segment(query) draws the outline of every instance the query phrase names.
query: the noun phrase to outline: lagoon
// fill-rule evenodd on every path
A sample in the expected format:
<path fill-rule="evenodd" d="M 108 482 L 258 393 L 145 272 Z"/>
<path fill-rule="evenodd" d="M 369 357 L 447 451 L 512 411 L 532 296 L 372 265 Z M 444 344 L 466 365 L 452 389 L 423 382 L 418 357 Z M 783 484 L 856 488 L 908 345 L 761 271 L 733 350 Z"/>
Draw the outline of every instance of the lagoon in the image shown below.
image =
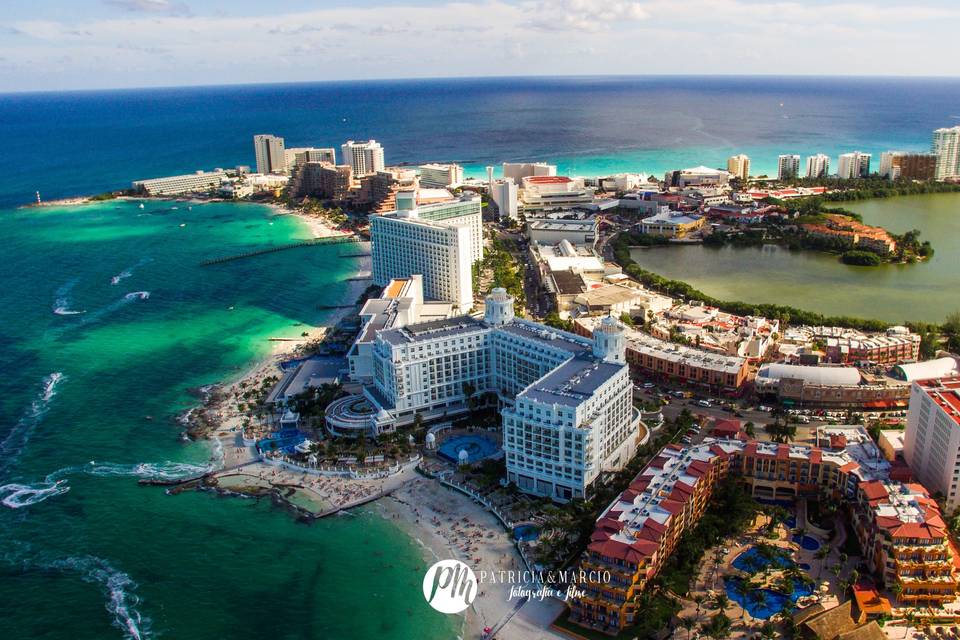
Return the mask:
<path fill-rule="evenodd" d="M 884 265 L 877 267 L 860 267 L 841 264 L 837 256 L 809 251 L 792 251 L 780 246 L 714 248 L 697 245 L 633 250 L 632 255 L 641 267 L 669 278 L 685 281 L 708 295 L 727 300 L 782 304 L 831 315 L 845 315 L 879 319 L 892 322 L 917 321 L 939 322 L 960 306 L 960 194 L 929 194 L 845 203 L 841 205 L 860 214 L 866 223 L 883 226 L 896 233 L 919 228 L 923 238 L 932 242 L 936 253 L 927 263 L 908 265 Z"/>

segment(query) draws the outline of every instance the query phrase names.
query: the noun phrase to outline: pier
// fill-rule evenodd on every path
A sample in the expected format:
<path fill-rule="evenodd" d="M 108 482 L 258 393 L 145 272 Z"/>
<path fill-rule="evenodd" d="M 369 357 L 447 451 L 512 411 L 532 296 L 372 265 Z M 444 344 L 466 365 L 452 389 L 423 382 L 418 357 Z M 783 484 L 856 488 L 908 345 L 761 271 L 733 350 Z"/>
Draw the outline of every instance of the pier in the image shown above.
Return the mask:
<path fill-rule="evenodd" d="M 319 238 L 260 249 L 232 255 L 207 259 L 200 262 L 200 266 L 209 266 L 258 256 L 302 247 L 321 245 L 333 245 L 360 242 L 356 236 L 350 235 L 348 236 L 338 236 Z"/>

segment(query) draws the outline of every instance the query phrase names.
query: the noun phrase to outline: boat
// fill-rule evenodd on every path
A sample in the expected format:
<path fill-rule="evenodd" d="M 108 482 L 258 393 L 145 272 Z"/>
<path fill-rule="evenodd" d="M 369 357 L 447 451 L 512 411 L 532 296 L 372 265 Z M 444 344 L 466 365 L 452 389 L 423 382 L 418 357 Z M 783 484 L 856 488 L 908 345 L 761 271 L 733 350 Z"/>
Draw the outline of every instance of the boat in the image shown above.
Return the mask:
<path fill-rule="evenodd" d="M 139 207 L 141 210 L 145 208 L 144 204 L 140 202 Z"/>

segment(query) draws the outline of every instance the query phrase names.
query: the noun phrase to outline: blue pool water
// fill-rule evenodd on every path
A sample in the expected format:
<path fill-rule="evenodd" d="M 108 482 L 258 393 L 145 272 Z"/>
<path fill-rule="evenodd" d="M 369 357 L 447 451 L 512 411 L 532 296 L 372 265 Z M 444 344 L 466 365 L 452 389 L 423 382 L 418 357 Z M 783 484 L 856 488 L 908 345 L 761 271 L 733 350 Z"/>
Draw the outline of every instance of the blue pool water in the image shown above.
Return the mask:
<path fill-rule="evenodd" d="M 791 529 L 795 528 L 796 526 L 797 521 L 795 516 L 791 516 L 787 518 L 785 522 L 787 526 Z"/>
<path fill-rule="evenodd" d="M 725 588 L 727 596 L 745 609 L 754 619 L 768 619 L 780 612 L 786 606 L 792 607 L 799 598 L 812 594 L 812 587 L 796 581 L 794 592 L 789 596 L 769 588 L 755 589 L 743 595 L 739 594 L 735 586 L 738 579 L 734 578 L 726 581 Z"/>
<path fill-rule="evenodd" d="M 269 437 L 263 439 L 257 442 L 258 450 L 265 451 L 282 450 L 288 453 L 293 452 L 294 448 L 306 439 L 306 435 L 295 429 L 286 429 L 279 432 L 271 433 Z"/>
<path fill-rule="evenodd" d="M 753 547 L 737 556 L 732 563 L 734 568 L 739 570 L 748 572 L 759 571 L 768 567 L 773 566 L 781 568 L 786 568 L 793 565 L 792 560 L 782 552 L 776 554 L 772 557 L 768 558 L 762 555 L 757 547 Z"/>
<path fill-rule="evenodd" d="M 529 524 L 523 524 L 525 525 L 520 525 L 514 528 L 513 533 L 514 538 L 518 541 L 525 542 L 529 542 L 534 540 L 538 537 L 539 532 L 536 526 Z"/>
<path fill-rule="evenodd" d="M 468 434 L 452 437 L 443 442 L 438 449 L 439 455 L 453 463 L 459 463 L 459 454 L 461 450 L 466 450 L 469 464 L 477 462 L 493 455 L 498 451 L 498 445 L 492 440 L 479 435 Z"/>
<path fill-rule="evenodd" d="M 819 549 L 821 545 L 817 539 L 811 536 L 807 535 L 800 536 L 799 534 L 792 535 L 792 540 L 800 545 L 804 549 L 810 551 L 815 551 Z"/>

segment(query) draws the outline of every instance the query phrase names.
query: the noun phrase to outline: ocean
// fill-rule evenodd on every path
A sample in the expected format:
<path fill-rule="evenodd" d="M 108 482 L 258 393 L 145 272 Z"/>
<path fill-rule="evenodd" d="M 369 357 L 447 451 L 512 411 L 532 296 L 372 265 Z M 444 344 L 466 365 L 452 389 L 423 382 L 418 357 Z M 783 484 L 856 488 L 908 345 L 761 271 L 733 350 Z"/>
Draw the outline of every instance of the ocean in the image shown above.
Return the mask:
<path fill-rule="evenodd" d="M 513 160 L 546 160 L 571 173 L 653 172 L 699 164 L 720 165 L 730 153 L 747 152 L 760 170 L 772 170 L 778 153 L 836 153 L 849 150 L 925 149 L 933 128 L 955 124 L 960 85 L 957 80 L 714 78 L 604 78 L 437 80 L 0 95 L 0 127 L 8 152 L 0 155 L 0 229 L 4 247 L 0 278 L 0 494 L 18 508 L 0 507 L 0 634 L 4 639 L 201 638 L 453 638 L 460 622 L 432 612 L 418 591 L 424 563 L 421 548 L 371 508 L 307 525 L 265 501 L 220 498 L 206 492 L 168 496 L 160 489 L 137 486 L 137 478 L 197 471 L 214 462 L 218 454 L 203 443 L 184 443 L 174 417 L 197 401 L 190 389 L 236 376 L 265 355 L 269 337 L 292 336 L 329 318 L 317 305 L 352 301 L 357 293 L 346 280 L 357 268 L 337 247 L 306 247 L 203 269 L 202 259 L 309 237 L 301 222 L 256 205 L 149 202 L 143 210 L 131 203 L 108 202 L 78 207 L 16 209 L 40 192 L 44 200 L 126 187 L 134 179 L 251 163 L 253 133 L 282 134 L 290 145 L 338 146 L 347 139 L 377 138 L 385 145 L 387 163 L 459 160 L 476 176 L 488 165 Z"/>
<path fill-rule="evenodd" d="M 835 168 L 837 153 L 855 150 L 872 152 L 875 167 L 883 150 L 928 150 L 933 128 L 960 124 L 960 79 L 713 77 L 602 77 L 584 78 L 412 80 L 0 95 L 0 126 L 8 152 L 0 155 L 0 206 L 32 202 L 38 189 L 44 199 L 129 187 L 130 180 L 253 163 L 252 135 L 269 132 L 285 137 L 287 146 L 329 146 L 337 148 L 346 140 L 374 138 L 383 143 L 387 164 L 460 161 L 471 175 L 484 175 L 484 167 L 508 161 L 542 160 L 558 164 L 562 172 L 583 175 L 628 171 L 652 173 L 698 165 L 723 166 L 731 153 L 751 155 L 754 173 L 774 173 L 779 153 L 828 153 Z"/>

